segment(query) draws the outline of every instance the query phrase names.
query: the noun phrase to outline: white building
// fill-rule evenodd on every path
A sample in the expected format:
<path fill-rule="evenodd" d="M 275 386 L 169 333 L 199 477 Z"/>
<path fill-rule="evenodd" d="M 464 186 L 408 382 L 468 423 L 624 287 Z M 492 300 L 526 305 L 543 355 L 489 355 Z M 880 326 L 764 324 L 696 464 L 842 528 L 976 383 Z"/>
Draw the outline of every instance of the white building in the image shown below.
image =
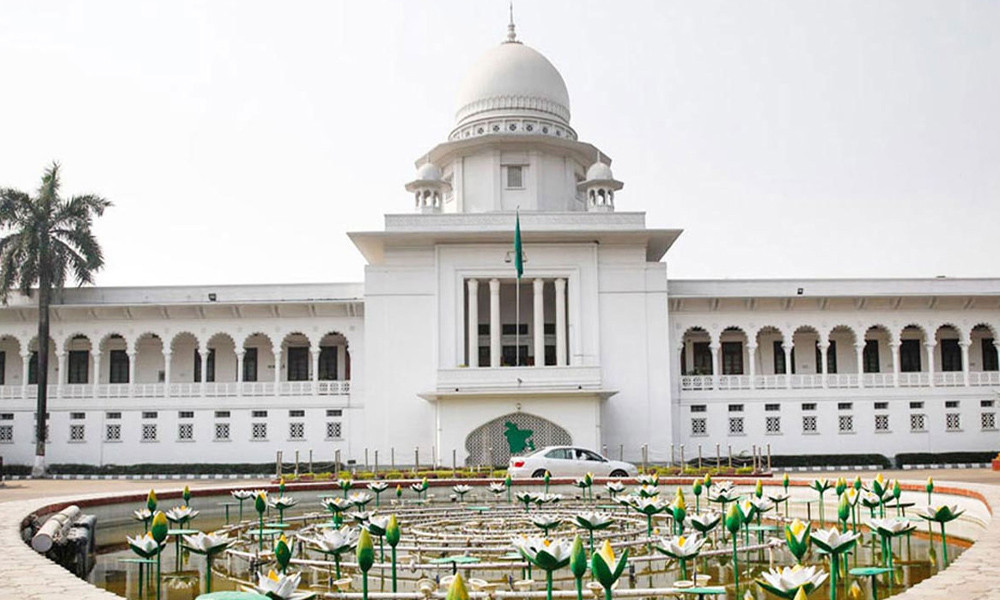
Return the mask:
<path fill-rule="evenodd" d="M 561 75 L 546 58 L 517 40 L 512 25 L 505 42 L 487 52 L 468 73 L 459 94 L 455 127 L 444 142 L 421 154 L 415 178 L 405 186 L 412 200 L 409 213 L 386 215 L 384 231 L 348 234 L 368 262 L 363 284 L 70 289 L 52 310 L 49 463 L 266 462 L 298 450 L 328 461 L 338 449 L 345 460 L 381 456 L 381 463 L 413 464 L 416 448 L 422 462 L 505 463 L 509 450 L 505 430 L 529 431 L 533 445 L 568 441 L 636 459 L 645 443 L 652 461 L 668 458 L 671 444 L 742 449 L 769 443 L 774 454 L 993 450 L 1000 446 L 995 407 L 1000 380 L 996 343 L 1000 317 L 1000 280 L 933 280 L 669 281 L 664 257 L 681 231 L 647 228 L 644 214 L 615 210 L 622 183 L 614 179 L 609 158 L 571 128 L 569 96 Z M 30 463 L 33 454 L 35 309 L 29 300 L 15 299 L 0 311 L 0 450 L 7 463 Z M 524 275 L 517 283 L 512 244 L 517 207 L 524 239 Z"/>

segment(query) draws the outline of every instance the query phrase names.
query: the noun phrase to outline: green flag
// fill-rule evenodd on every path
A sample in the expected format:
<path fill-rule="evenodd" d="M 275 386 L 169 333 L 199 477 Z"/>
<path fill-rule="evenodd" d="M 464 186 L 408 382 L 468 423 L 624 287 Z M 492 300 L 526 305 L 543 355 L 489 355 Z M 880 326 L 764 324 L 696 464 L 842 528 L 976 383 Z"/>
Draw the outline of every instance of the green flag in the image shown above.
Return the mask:
<path fill-rule="evenodd" d="M 517 278 L 520 279 L 523 274 L 523 264 L 522 245 L 519 218 L 519 213 L 516 213 L 516 221 L 514 239 L 514 261 Z"/>

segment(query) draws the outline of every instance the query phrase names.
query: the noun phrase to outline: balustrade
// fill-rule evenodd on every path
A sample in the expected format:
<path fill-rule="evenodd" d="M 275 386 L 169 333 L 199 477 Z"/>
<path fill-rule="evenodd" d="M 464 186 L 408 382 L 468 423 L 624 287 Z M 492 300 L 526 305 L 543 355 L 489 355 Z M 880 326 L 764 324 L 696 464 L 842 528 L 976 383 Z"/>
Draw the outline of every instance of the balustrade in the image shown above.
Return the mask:
<path fill-rule="evenodd" d="M 859 387 L 859 379 L 862 388 L 883 389 L 897 387 L 894 373 L 865 373 L 860 375 L 855 373 L 833 374 L 756 375 L 752 377 L 748 375 L 683 375 L 680 382 L 682 391 L 716 391 L 797 389 L 819 389 L 825 387 L 831 389 L 851 389 Z M 996 386 L 1000 385 L 1000 371 L 983 372 L 969 371 L 967 385 L 962 371 L 934 372 L 933 381 L 935 387 Z M 908 388 L 921 387 L 931 387 L 931 374 L 926 372 L 899 373 L 898 387 Z"/>
<path fill-rule="evenodd" d="M 275 394 L 275 382 L 177 382 L 167 385 L 163 383 L 79 384 L 48 385 L 49 398 L 80 399 L 96 398 L 111 399 L 146 398 L 165 398 L 169 389 L 169 396 L 176 398 L 208 397 L 269 396 L 304 396 L 313 394 L 314 388 L 319 396 L 350 395 L 350 381 L 296 381 L 280 383 Z M 0 385 L 0 400 L 30 400 L 37 395 L 37 386 Z"/>

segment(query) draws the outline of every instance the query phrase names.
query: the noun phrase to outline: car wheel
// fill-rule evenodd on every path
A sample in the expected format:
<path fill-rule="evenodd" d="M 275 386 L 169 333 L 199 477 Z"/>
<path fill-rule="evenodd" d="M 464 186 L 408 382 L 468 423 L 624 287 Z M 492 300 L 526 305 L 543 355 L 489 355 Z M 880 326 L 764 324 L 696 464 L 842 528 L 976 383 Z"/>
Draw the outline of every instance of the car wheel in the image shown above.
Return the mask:
<path fill-rule="evenodd" d="M 537 469 L 532 473 L 532 477 L 535 478 L 542 478 L 546 476 L 547 470 L 543 469 Z"/>
<path fill-rule="evenodd" d="M 610 477 L 621 478 L 627 477 L 628 475 L 626 471 L 619 469 L 615 469 L 617 470 L 612 471 L 610 475 Z"/>

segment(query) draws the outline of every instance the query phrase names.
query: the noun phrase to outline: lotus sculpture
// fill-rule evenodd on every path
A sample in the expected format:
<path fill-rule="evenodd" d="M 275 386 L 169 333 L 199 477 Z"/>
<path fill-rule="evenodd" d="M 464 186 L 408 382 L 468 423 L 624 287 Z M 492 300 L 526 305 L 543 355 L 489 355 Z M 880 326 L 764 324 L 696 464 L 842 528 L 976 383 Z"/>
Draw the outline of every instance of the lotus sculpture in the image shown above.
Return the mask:
<path fill-rule="evenodd" d="M 761 573 L 760 577 L 756 582 L 761 588 L 781 598 L 792 600 L 800 593 L 807 595 L 820 586 L 827 578 L 827 574 L 814 565 L 806 567 L 798 564 L 791 567 L 773 568 L 766 572 Z"/>
<path fill-rule="evenodd" d="M 964 513 L 964 509 L 960 509 L 957 505 L 937 505 L 924 507 L 917 511 L 917 516 L 931 522 L 936 522 L 940 525 L 942 541 L 942 549 L 943 565 L 947 566 L 948 563 L 945 524 L 957 518 Z"/>
<path fill-rule="evenodd" d="M 591 572 L 603 588 L 605 595 L 605 600 L 612 600 L 612 590 L 615 583 L 620 577 L 627 564 L 628 552 L 627 548 L 617 560 L 609 542 L 605 540 L 599 551 L 592 554 L 591 559 Z"/>
<path fill-rule="evenodd" d="M 552 600 L 553 572 L 568 565 L 571 557 L 572 544 L 565 540 L 553 540 L 537 537 L 526 537 L 516 538 L 512 541 L 512 546 L 529 562 L 546 572 L 546 582 L 547 600 Z"/>
<path fill-rule="evenodd" d="M 697 557 L 706 541 L 707 540 L 698 534 L 688 536 L 680 535 L 669 538 L 662 538 L 653 546 L 657 551 L 678 561 L 680 565 L 682 578 L 687 579 L 687 569 L 686 564 L 688 560 L 693 559 Z"/>

